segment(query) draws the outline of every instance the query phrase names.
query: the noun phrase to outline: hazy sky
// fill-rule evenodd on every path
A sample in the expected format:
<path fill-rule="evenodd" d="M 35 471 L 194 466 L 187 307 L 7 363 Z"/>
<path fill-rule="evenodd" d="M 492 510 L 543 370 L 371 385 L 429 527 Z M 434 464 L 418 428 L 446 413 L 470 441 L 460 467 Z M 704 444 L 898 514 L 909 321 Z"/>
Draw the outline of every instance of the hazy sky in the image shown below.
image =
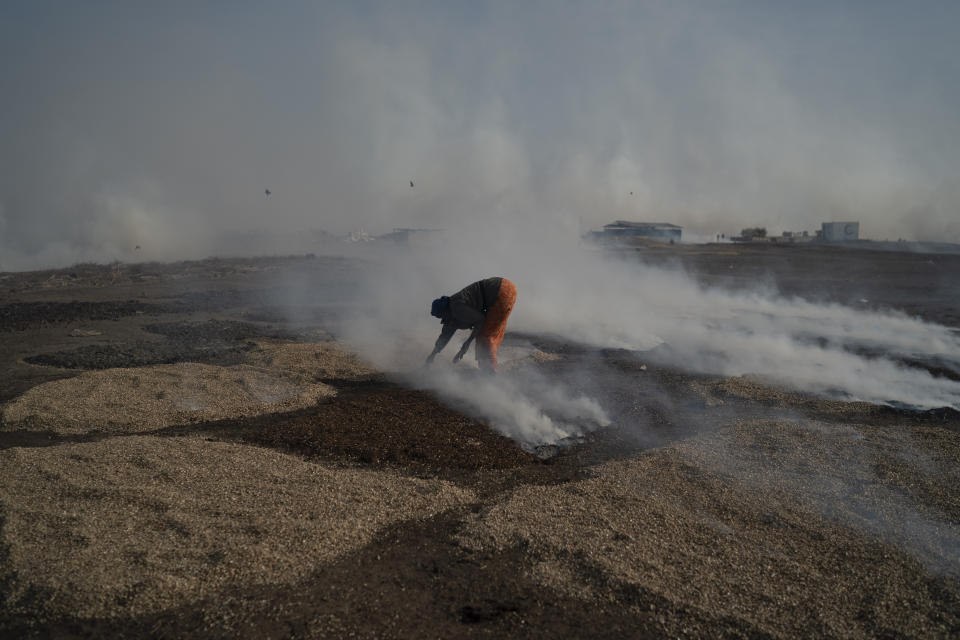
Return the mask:
<path fill-rule="evenodd" d="M 771 231 L 816 229 L 823 220 L 859 220 L 865 238 L 960 240 L 960 2 L 745 2 L 398 2 L 6 2 L 0 15 L 0 269 L 61 265 L 77 261 L 198 256 L 221 250 L 246 232 L 288 232 L 303 241 L 305 230 L 386 232 L 395 227 L 485 226 L 506 232 L 547 223 L 569 234 L 619 218 L 666 221 L 684 225 L 686 238 L 736 232 L 745 225 L 766 225 Z"/>

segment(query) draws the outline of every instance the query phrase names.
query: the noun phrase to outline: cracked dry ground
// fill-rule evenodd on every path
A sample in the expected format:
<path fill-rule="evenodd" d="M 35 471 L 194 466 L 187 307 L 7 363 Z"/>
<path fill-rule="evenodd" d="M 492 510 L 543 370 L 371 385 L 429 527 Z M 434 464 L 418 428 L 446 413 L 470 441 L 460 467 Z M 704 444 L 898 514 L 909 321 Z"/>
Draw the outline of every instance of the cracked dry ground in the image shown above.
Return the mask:
<path fill-rule="evenodd" d="M 127 353 L 168 376 L 171 333 L 184 338 L 173 351 L 229 373 L 203 381 L 250 388 L 244 366 L 298 372 L 297 383 L 327 385 L 337 392 L 300 409 L 160 424 L 129 421 L 96 430 L 39 420 L 0 429 L 0 635 L 14 637 L 683 637 L 955 637 L 960 631 L 958 564 L 960 420 L 953 411 L 914 413 L 856 403 L 832 402 L 767 388 L 753 381 L 692 375 L 625 352 L 593 352 L 535 336 L 511 336 L 556 357 L 528 364 L 559 380 L 580 380 L 609 410 L 614 424 L 544 461 L 481 423 L 446 406 L 428 392 L 410 389 L 364 367 L 310 370 L 335 347 L 254 323 L 242 327 L 239 308 L 226 306 L 198 315 L 170 307 L 101 321 L 96 327 L 119 338 L 86 352 L 91 361 Z M 2 335 L 10 378 L 0 390 L 8 407 L 36 382 L 77 381 L 84 370 L 22 364 L 21 358 L 43 352 L 84 364 L 71 342 L 52 337 L 73 328 L 63 320 Z M 141 328 L 158 322 L 179 328 L 158 339 Z M 576 375 L 587 362 L 598 373 L 590 383 Z"/>

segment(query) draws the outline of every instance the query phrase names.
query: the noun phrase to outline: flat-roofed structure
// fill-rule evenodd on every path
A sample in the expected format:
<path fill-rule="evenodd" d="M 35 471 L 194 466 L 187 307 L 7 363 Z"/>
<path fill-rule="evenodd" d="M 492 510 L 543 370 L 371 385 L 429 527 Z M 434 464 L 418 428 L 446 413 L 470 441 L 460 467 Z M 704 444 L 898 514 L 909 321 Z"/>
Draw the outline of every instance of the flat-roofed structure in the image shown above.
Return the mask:
<path fill-rule="evenodd" d="M 857 241 L 859 238 L 859 222 L 854 221 L 848 222 L 824 222 L 821 226 L 821 235 L 820 239 L 825 242 L 846 242 Z"/>
<path fill-rule="evenodd" d="M 682 234 L 682 227 L 670 223 L 654 222 L 635 222 L 618 220 L 612 223 L 604 225 L 601 235 L 605 238 L 629 238 L 638 237 L 679 242 Z"/>

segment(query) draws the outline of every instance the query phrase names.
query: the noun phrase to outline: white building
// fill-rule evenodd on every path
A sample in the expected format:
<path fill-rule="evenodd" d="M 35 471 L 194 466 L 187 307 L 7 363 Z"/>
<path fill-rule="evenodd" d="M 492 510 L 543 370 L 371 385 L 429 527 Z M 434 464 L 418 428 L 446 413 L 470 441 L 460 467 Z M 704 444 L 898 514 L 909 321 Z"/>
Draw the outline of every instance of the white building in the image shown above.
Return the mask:
<path fill-rule="evenodd" d="M 842 242 L 857 241 L 859 238 L 859 222 L 854 221 L 850 222 L 826 222 L 822 223 L 821 232 L 821 239 L 826 242 Z"/>

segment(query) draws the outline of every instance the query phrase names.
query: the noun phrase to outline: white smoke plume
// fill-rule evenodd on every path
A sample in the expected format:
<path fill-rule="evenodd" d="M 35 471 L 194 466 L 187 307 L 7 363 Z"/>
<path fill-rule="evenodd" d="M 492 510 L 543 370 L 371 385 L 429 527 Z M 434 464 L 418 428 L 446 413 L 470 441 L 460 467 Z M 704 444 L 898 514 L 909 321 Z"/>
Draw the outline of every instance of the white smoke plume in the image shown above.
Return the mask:
<path fill-rule="evenodd" d="M 499 432 L 528 447 L 533 447 L 579 437 L 592 430 L 610 425 L 610 419 L 597 401 L 564 386 L 528 371 L 521 372 L 511 371 L 492 377 L 475 372 L 471 374 L 439 368 L 410 378 L 411 382 L 433 390 L 451 405 L 460 407 L 466 414 L 482 416 Z"/>
<path fill-rule="evenodd" d="M 432 298 L 451 294 L 474 280 L 497 274 L 510 278 L 518 287 L 518 300 L 507 329 L 532 334 L 547 334 L 592 347 L 629 349 L 659 365 L 724 376 L 750 375 L 791 389 L 836 398 L 907 406 L 919 409 L 960 406 L 960 381 L 935 376 L 911 363 L 931 360 L 960 373 L 960 336 L 953 330 L 895 312 L 875 312 L 781 296 L 774 290 L 741 292 L 704 287 L 679 270 L 647 266 L 632 260 L 613 258 L 577 243 L 558 244 L 549 235 L 493 241 L 465 234 L 421 251 L 382 253 L 356 288 L 361 311 L 349 317 L 342 329 L 344 336 L 372 361 L 492 422 L 502 432 L 528 444 L 550 443 L 610 422 L 598 401 L 564 388 L 552 389 L 547 381 L 521 367 L 506 371 L 493 380 L 463 375 L 462 369 L 447 364 L 467 332 L 457 334 L 427 374 L 420 370 L 441 326 L 428 312 Z M 501 359 L 508 361 L 527 354 L 521 350 L 506 348 Z"/>

